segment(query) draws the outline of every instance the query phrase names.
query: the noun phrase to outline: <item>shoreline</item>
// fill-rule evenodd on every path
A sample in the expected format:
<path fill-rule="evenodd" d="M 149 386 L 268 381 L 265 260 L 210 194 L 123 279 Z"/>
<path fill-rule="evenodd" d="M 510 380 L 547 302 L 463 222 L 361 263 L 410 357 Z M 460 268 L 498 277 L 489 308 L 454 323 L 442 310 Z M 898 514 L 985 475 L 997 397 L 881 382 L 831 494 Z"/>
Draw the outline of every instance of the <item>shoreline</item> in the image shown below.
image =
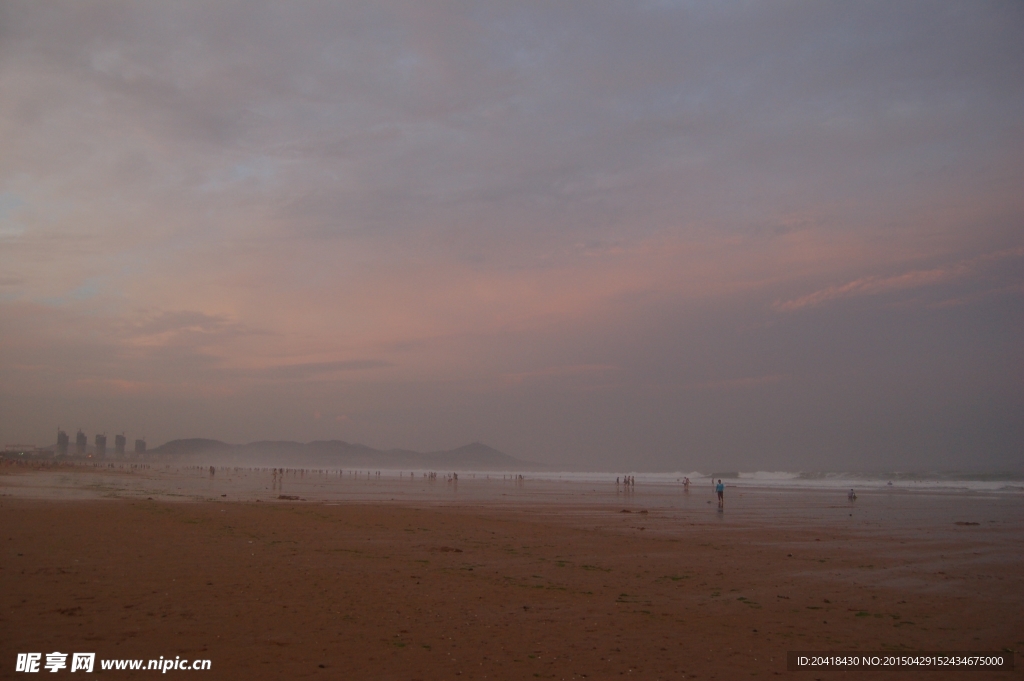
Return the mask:
<path fill-rule="evenodd" d="M 858 495 L 885 494 L 916 494 L 1001 496 L 1024 499 L 1024 485 L 1009 484 L 1017 480 L 993 480 L 905 479 L 888 485 L 877 479 L 829 478 L 830 484 L 824 484 L 818 479 L 773 479 L 750 478 L 724 479 L 728 489 L 741 492 L 790 494 L 795 493 L 844 494 L 852 487 Z M 452 473 L 433 473 L 435 478 L 427 479 L 428 471 L 389 470 L 244 467 L 214 467 L 220 474 L 219 481 L 237 482 L 250 481 L 247 491 L 252 496 L 263 483 L 282 483 L 310 490 L 318 481 L 322 488 L 352 488 L 353 484 L 367 483 L 404 494 L 417 485 L 435 488 L 452 483 Z M 110 462 L 106 464 L 75 462 L 31 462 L 5 463 L 0 460 L 0 478 L 48 478 L 74 476 L 91 476 L 105 479 L 116 488 L 119 481 L 147 479 L 157 481 L 177 479 L 194 488 L 208 477 L 214 483 L 214 476 L 208 476 L 210 465 L 136 464 L 128 462 Z M 599 473 L 529 472 L 521 475 L 505 472 L 460 470 L 454 483 L 463 487 L 498 484 L 552 490 L 573 486 L 578 489 L 608 489 L 612 486 L 623 494 L 636 493 L 636 487 L 620 486 L 616 475 Z M 682 478 L 672 474 L 636 473 L 641 491 L 662 496 L 683 494 Z M 713 486 L 713 478 L 691 479 L 690 494 L 699 494 Z M 30 485 L 38 488 L 38 493 L 43 494 L 44 485 Z M 82 485 L 64 485 L 68 490 Z M 119 485 L 127 490 L 133 485 Z M 234 489 L 246 488 L 235 484 Z"/>

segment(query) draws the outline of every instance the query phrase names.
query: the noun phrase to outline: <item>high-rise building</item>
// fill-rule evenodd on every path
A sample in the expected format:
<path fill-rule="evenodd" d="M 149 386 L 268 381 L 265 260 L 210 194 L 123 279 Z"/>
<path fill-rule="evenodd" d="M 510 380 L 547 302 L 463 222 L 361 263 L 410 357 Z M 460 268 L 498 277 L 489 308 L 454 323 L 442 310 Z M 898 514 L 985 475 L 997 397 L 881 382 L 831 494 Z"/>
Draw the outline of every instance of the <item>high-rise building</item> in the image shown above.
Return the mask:
<path fill-rule="evenodd" d="M 69 445 L 69 437 L 67 433 L 59 428 L 58 427 L 57 436 L 57 455 L 63 457 L 67 456 Z"/>
<path fill-rule="evenodd" d="M 117 434 L 115 437 L 115 456 L 118 458 L 124 458 L 125 454 L 126 444 L 126 437 L 122 434 Z"/>
<path fill-rule="evenodd" d="M 98 458 L 104 458 L 106 454 L 106 438 L 105 434 L 97 434 L 95 437 L 95 453 Z"/>
<path fill-rule="evenodd" d="M 146 443 L 144 439 L 136 439 L 134 445 L 134 450 L 137 455 L 141 455 L 145 453 L 146 449 Z"/>
<path fill-rule="evenodd" d="M 85 434 L 79 428 L 76 438 L 76 455 L 83 457 L 86 455 L 87 443 L 87 438 Z"/>

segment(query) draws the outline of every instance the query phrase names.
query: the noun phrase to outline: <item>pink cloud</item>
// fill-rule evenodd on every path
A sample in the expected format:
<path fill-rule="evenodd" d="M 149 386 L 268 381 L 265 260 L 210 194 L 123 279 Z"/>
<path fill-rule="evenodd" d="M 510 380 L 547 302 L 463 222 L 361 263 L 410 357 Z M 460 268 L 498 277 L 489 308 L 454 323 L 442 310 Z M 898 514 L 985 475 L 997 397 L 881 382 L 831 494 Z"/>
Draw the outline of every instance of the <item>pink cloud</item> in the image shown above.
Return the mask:
<path fill-rule="evenodd" d="M 884 277 L 872 276 L 863 277 L 841 285 L 830 286 L 800 297 L 786 301 L 777 301 L 771 306 L 775 311 L 790 312 L 827 303 L 839 299 L 875 295 L 897 291 L 930 286 L 971 274 L 985 263 L 1024 255 L 1024 249 L 1009 249 L 980 256 L 947 266 L 925 270 L 912 270 L 901 274 Z"/>
<path fill-rule="evenodd" d="M 75 385 L 90 390 L 103 392 L 104 394 L 125 395 L 139 395 L 145 393 L 152 392 L 153 386 L 143 382 L 118 379 L 102 378 L 84 378 L 74 381 Z"/>

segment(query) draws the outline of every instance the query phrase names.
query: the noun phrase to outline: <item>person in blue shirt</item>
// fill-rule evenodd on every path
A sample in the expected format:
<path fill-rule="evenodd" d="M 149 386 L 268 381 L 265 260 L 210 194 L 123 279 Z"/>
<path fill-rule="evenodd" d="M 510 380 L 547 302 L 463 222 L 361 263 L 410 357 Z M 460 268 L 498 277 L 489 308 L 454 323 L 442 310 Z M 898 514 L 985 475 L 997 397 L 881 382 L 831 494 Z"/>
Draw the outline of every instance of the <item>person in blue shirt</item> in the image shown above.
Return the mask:
<path fill-rule="evenodd" d="M 718 499 L 718 505 L 719 509 L 724 508 L 724 485 L 721 479 L 719 479 L 715 489 L 717 493 Z"/>

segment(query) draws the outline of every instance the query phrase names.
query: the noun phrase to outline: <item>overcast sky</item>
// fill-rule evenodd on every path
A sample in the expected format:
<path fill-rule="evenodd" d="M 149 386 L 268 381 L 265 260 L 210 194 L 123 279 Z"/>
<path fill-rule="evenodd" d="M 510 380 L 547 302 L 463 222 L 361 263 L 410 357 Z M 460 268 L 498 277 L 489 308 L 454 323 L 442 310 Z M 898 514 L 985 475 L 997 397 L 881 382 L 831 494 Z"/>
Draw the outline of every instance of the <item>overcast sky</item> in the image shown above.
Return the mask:
<path fill-rule="evenodd" d="M 137 2 L 0 0 L 0 437 L 3 443 L 53 444 L 56 428 L 145 436 L 151 447 L 180 436 L 230 441 L 342 439 L 381 448 L 446 449 L 479 440 L 520 458 L 584 468 L 624 470 L 1024 469 L 1024 6 L 1019 2 L 287 2 Z"/>

